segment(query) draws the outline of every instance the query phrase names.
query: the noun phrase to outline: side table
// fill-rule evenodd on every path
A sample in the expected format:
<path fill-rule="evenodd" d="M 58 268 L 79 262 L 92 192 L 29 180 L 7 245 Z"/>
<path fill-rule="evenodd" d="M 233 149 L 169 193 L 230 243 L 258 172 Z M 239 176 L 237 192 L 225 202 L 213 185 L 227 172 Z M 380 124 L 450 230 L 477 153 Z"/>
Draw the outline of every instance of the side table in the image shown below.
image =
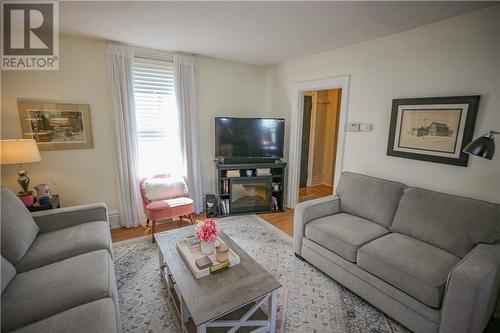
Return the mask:
<path fill-rule="evenodd" d="M 57 194 L 52 194 L 51 197 L 51 204 L 47 205 L 40 205 L 38 201 L 32 206 L 31 207 L 27 207 L 30 212 L 33 212 L 47 210 L 58 208 L 60 208 L 60 204 L 59 195 Z"/>

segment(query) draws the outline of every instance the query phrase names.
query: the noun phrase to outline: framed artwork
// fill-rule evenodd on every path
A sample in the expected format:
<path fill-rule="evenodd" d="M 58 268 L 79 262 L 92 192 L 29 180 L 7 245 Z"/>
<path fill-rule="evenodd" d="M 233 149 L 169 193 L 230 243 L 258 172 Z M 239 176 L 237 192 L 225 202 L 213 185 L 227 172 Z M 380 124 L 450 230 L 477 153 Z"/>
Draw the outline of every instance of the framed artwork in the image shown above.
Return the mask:
<path fill-rule="evenodd" d="M 93 144 L 90 117 L 90 109 L 88 104 L 72 104 L 56 103 L 34 102 L 18 102 L 18 109 L 24 138 L 35 139 L 40 150 L 57 150 L 84 149 L 93 148 Z"/>
<path fill-rule="evenodd" d="M 442 97 L 399 99 L 393 99 L 392 110 L 387 151 L 387 155 L 399 157 L 460 166 L 467 166 L 468 155 L 462 151 L 468 143 L 472 141 L 477 112 L 480 96 L 457 96 L 453 97 Z"/>

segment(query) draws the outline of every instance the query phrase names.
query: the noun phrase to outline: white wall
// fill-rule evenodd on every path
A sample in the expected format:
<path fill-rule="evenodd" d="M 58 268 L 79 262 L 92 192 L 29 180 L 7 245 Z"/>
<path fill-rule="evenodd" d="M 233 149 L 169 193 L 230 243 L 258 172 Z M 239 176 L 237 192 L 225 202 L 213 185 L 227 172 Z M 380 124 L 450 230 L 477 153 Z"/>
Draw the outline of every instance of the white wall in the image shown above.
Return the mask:
<path fill-rule="evenodd" d="M 500 129 L 500 54 L 498 36 L 500 17 L 499 6 L 487 9 L 397 34 L 267 68 L 241 64 L 203 57 L 198 57 L 198 104 L 203 183 L 204 192 L 212 192 L 214 188 L 214 116 L 270 116 L 287 118 L 285 151 L 288 151 L 290 99 L 291 84 L 294 82 L 350 74 L 351 78 L 348 121 L 374 122 L 374 131 L 366 133 L 347 133 L 344 169 L 402 181 L 410 185 L 422 186 L 436 190 L 500 202 L 500 151 L 493 162 L 472 157 L 467 168 L 385 156 L 392 98 L 473 94 L 482 94 L 475 133 L 475 137 L 490 128 Z M 2 71 L 1 139 L 22 137 L 16 102 L 18 98 L 90 104 L 95 149 L 41 152 L 43 161 L 26 166 L 32 179 L 32 186 L 41 183 L 55 184 L 54 190 L 60 194 L 64 206 L 94 202 L 105 202 L 111 211 L 117 210 L 117 189 L 115 177 L 114 148 L 110 104 L 106 82 L 106 42 L 64 37 L 61 40 L 61 67 L 59 71 Z M 1 184 L 17 190 L 17 166 L 4 166 L 1 173 Z"/>
<path fill-rule="evenodd" d="M 396 34 L 274 66 L 268 69 L 268 74 L 271 79 L 272 109 L 276 115 L 286 115 L 289 119 L 291 85 L 295 82 L 345 75 L 351 75 L 350 94 L 348 104 L 348 121 L 358 121 L 374 123 L 372 132 L 346 133 L 344 169 L 404 182 L 409 185 L 419 186 L 444 192 L 463 195 L 500 203 L 500 150 L 493 161 L 470 157 L 468 168 L 386 156 L 392 98 L 464 95 L 480 94 L 481 98 L 474 135 L 478 136 L 491 128 L 500 130 L 500 5 L 489 8 Z M 500 147 L 500 135 L 496 142 Z"/>
<path fill-rule="evenodd" d="M 118 191 L 115 174 L 114 142 L 111 107 L 106 81 L 106 42 L 76 38 L 64 37 L 60 39 L 61 55 L 60 71 L 2 71 L 1 139 L 21 138 L 21 130 L 17 107 L 17 98 L 90 104 L 94 145 L 94 149 L 59 151 L 41 151 L 42 162 L 26 165 L 33 186 L 39 183 L 48 183 L 61 197 L 62 205 L 67 206 L 95 202 L 105 202 L 111 212 L 118 209 Z M 265 95 L 266 72 L 264 67 L 240 64 L 201 56 L 198 59 L 198 82 L 197 87 L 203 182 L 204 192 L 213 192 L 215 170 L 212 162 L 214 154 L 214 119 L 215 115 L 236 116 L 265 116 Z M 19 190 L 17 183 L 17 166 L 3 166 L 1 176 L 1 183 L 14 190 Z"/>
<path fill-rule="evenodd" d="M 47 183 L 55 193 L 59 193 L 62 205 L 66 206 L 96 202 L 105 202 L 111 211 L 117 210 L 117 192 L 115 176 L 114 149 L 114 139 L 106 79 L 106 42 L 71 38 L 60 38 L 60 71 L 2 71 L 1 135 L 2 139 L 20 138 L 22 135 L 17 107 L 17 98 L 62 102 L 90 104 L 94 149 L 87 149 L 56 151 L 41 151 L 42 162 L 25 165 L 31 179 L 31 186 L 41 183 Z M 9 165 L 2 168 L 1 183 L 18 192 L 17 175 L 17 166 Z"/>

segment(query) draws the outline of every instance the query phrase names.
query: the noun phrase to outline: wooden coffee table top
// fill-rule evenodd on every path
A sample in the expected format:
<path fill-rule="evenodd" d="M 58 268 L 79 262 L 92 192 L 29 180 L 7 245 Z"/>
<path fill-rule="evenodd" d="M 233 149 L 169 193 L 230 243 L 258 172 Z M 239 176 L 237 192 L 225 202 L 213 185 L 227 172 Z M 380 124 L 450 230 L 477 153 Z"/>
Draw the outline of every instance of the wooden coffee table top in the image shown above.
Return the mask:
<path fill-rule="evenodd" d="M 175 242 L 193 234 L 193 229 L 186 228 L 186 232 L 175 239 L 168 232 L 156 233 L 155 238 L 182 296 L 189 310 L 194 322 L 197 326 L 235 310 L 282 286 L 271 274 L 256 262 L 230 238 L 222 232 L 218 235 L 240 258 L 240 264 L 223 271 L 199 279 L 195 278 L 176 248 Z"/>

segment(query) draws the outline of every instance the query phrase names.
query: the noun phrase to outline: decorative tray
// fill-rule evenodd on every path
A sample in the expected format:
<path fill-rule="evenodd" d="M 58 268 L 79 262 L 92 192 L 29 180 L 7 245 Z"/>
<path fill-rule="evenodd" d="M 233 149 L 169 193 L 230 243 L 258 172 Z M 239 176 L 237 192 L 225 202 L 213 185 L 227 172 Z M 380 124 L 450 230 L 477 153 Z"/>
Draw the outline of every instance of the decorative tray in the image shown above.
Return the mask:
<path fill-rule="evenodd" d="M 177 242 L 176 246 L 179 252 L 189 267 L 194 277 L 197 279 L 210 275 L 212 270 L 219 267 L 223 267 L 227 262 L 223 263 L 219 263 L 216 259 L 216 250 L 210 255 L 207 256 L 212 260 L 213 264 L 212 267 L 208 267 L 203 269 L 199 269 L 195 262 L 196 259 L 205 256 L 205 255 L 201 253 L 201 247 L 190 248 L 187 243 L 186 238 Z M 228 251 L 229 257 L 229 262 L 227 267 L 232 267 L 240 263 L 240 258 L 230 247 Z M 227 244 L 218 237 L 215 243 L 216 247 L 221 244 Z"/>

